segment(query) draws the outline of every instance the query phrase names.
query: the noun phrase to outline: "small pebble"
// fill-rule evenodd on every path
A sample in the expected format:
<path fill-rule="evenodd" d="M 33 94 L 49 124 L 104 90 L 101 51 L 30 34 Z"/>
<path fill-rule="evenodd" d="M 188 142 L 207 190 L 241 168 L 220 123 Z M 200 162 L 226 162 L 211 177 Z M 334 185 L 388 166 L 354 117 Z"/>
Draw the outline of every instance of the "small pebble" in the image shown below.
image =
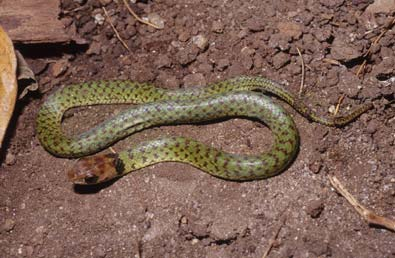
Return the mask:
<path fill-rule="evenodd" d="M 52 75 L 55 77 L 57 77 L 63 74 L 67 71 L 68 67 L 68 61 L 64 59 L 57 61 L 54 65 L 53 63 L 52 70 Z"/>
<path fill-rule="evenodd" d="M 209 43 L 208 44 L 208 40 L 204 35 L 200 34 L 198 35 L 197 35 L 193 37 L 192 38 L 193 45 L 194 43 L 199 49 L 204 50 L 208 47 Z"/>
<path fill-rule="evenodd" d="M 5 164 L 9 166 L 11 166 L 15 164 L 16 162 L 16 157 L 15 155 L 11 153 L 7 153 L 5 159 Z"/>
<path fill-rule="evenodd" d="M 212 26 L 211 30 L 216 33 L 223 33 L 224 29 L 224 24 L 220 21 L 214 21 L 212 25 Z"/>
<path fill-rule="evenodd" d="M 170 67 L 172 63 L 170 58 L 167 55 L 163 54 L 161 55 L 159 55 L 157 59 L 154 61 L 154 65 L 158 68 L 166 67 L 168 68 Z"/>
<path fill-rule="evenodd" d="M 181 218 L 181 224 L 187 224 L 188 222 L 187 218 L 184 216 Z"/>
<path fill-rule="evenodd" d="M 290 57 L 289 55 L 282 52 L 280 52 L 274 56 L 273 59 L 273 66 L 277 69 L 279 69 L 283 67 L 290 62 Z"/>
<path fill-rule="evenodd" d="M 324 209 L 324 204 L 322 200 L 316 200 L 311 202 L 307 205 L 306 210 L 307 214 L 311 216 L 311 218 L 318 218 L 321 214 Z"/>
<path fill-rule="evenodd" d="M 193 245 L 194 245 L 198 243 L 200 241 L 196 238 L 194 238 L 194 240 L 193 238 L 191 242 L 192 244 Z"/>
<path fill-rule="evenodd" d="M 366 132 L 370 134 L 374 134 L 377 130 L 379 125 L 376 120 L 373 120 L 369 121 L 369 122 L 366 128 Z"/>
<path fill-rule="evenodd" d="M 335 105 L 331 105 L 328 109 L 328 112 L 332 114 L 334 114 L 336 110 L 336 109 Z"/>
<path fill-rule="evenodd" d="M 224 59 L 220 59 L 217 63 L 217 66 L 216 66 L 219 71 L 222 71 L 226 69 L 230 64 L 230 62 L 228 58 L 222 58 Z"/>
<path fill-rule="evenodd" d="M 16 222 L 14 220 L 10 219 L 6 219 L 3 225 L 3 230 L 7 232 L 9 232 L 13 230 L 16 224 Z"/>
<path fill-rule="evenodd" d="M 86 53 L 88 55 L 100 55 L 101 51 L 101 44 L 99 42 L 93 41 L 90 45 Z"/>
<path fill-rule="evenodd" d="M 183 80 L 184 84 L 184 87 L 191 87 L 200 86 L 204 86 L 207 84 L 204 75 L 200 73 L 196 73 L 194 74 L 190 74 L 185 76 Z"/>
<path fill-rule="evenodd" d="M 94 18 L 95 23 L 99 25 L 103 25 L 104 21 L 105 21 L 105 17 L 100 13 L 99 13 L 95 15 Z"/>
<path fill-rule="evenodd" d="M 309 166 L 310 171 L 314 173 L 314 174 L 318 174 L 321 171 L 322 167 L 322 161 L 318 159 L 318 160 L 313 161 Z"/>
<path fill-rule="evenodd" d="M 246 25 L 249 30 L 253 32 L 256 32 L 263 31 L 265 27 L 266 23 L 264 19 L 260 17 L 255 17 L 251 18 L 246 21 Z"/>
<path fill-rule="evenodd" d="M 160 29 L 163 29 L 164 27 L 164 19 L 160 17 L 157 13 L 150 13 L 145 19 L 156 26 Z"/>

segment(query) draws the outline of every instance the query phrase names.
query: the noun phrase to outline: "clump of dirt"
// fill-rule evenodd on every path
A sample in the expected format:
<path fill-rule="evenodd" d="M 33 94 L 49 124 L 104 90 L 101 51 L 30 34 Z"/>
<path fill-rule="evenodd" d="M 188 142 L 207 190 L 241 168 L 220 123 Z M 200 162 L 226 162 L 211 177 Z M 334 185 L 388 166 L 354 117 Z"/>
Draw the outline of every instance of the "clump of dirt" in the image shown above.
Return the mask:
<path fill-rule="evenodd" d="M 33 53 L 24 53 L 38 77 L 42 96 L 19 104 L 18 116 L 9 140 L 5 161 L 1 166 L 0 179 L 1 257 L 262 257 L 282 217 L 285 222 L 270 253 L 271 257 L 395 257 L 395 245 L 393 233 L 366 225 L 348 203 L 331 189 L 327 174 L 335 174 L 363 204 L 385 216 L 394 217 L 395 193 L 394 161 L 395 153 L 395 118 L 394 95 L 395 31 L 391 27 L 371 51 L 371 55 L 360 75 L 356 75 L 366 53 L 389 19 L 389 15 L 366 16 L 364 12 L 371 1 L 328 0 L 324 1 L 222 1 L 218 0 L 184 1 L 142 1 L 132 6 L 140 16 L 152 15 L 164 21 L 164 29 L 158 30 L 138 22 L 130 15 L 121 1 L 102 1 L 115 27 L 130 50 L 124 47 L 105 18 L 101 2 L 94 0 L 83 1 L 61 0 L 62 21 L 70 32 L 75 31 L 87 42 L 87 46 L 74 46 L 55 56 L 32 57 Z M 104 187 L 78 188 L 67 182 L 65 171 L 74 161 L 52 157 L 40 145 L 35 135 L 34 127 L 37 110 L 47 95 L 62 86 L 89 80 L 110 79 L 125 79 L 154 83 L 162 87 L 172 88 L 202 86 L 239 75 L 261 75 L 280 82 L 296 94 L 299 90 L 302 70 L 297 49 L 301 49 L 306 66 L 305 97 L 307 102 L 321 114 L 328 115 L 328 107 L 337 105 L 340 96 L 345 96 L 340 113 L 365 101 L 373 101 L 376 108 L 343 128 L 329 128 L 308 121 L 287 106 L 294 117 L 301 135 L 300 153 L 290 168 L 279 176 L 266 180 L 241 183 L 220 180 L 187 165 L 172 163 L 158 164 L 134 173 Z M 140 141 L 163 135 L 181 135 L 193 138 L 234 153 L 258 153 L 271 144 L 270 132 L 259 123 L 241 119 L 233 119 L 215 124 L 160 127 L 141 132 L 115 144 L 115 150 L 125 149 Z M 75 109 L 68 113 L 64 125 L 71 132 L 80 132 L 119 112 L 122 107 L 116 106 Z M 377 27 L 370 29 L 373 20 Z"/>

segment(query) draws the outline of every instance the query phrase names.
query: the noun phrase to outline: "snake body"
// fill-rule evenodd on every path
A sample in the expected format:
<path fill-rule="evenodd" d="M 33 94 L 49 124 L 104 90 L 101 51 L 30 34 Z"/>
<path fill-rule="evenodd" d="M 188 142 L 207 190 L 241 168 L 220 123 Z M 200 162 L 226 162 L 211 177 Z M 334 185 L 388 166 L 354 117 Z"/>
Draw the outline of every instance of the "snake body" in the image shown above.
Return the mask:
<path fill-rule="evenodd" d="M 240 116 L 258 119 L 270 128 L 274 136 L 274 143 L 270 151 L 261 154 L 248 156 L 228 153 L 203 144 L 195 140 L 181 137 L 165 137 L 141 143 L 131 149 L 117 153 L 95 155 L 79 159 L 68 173 L 70 180 L 77 184 L 89 184 L 100 183 L 159 162 L 172 161 L 188 163 L 212 175 L 229 180 L 251 180 L 271 177 L 283 171 L 293 160 L 297 152 L 299 144 L 299 135 L 292 118 L 279 106 L 261 92 L 271 93 L 281 98 L 310 120 L 330 126 L 341 126 L 351 121 L 373 106 L 366 103 L 343 117 L 325 118 L 318 116 L 299 99 L 277 83 L 262 77 L 239 77 L 202 87 L 172 90 L 156 87 L 152 84 L 127 81 L 101 81 L 77 84 L 66 87 L 49 96 L 38 112 L 36 128 L 39 140 L 46 150 L 59 157 L 74 158 L 90 155 L 104 149 L 119 140 L 135 132 L 158 125 L 190 123 L 214 120 L 219 118 Z M 61 129 L 62 118 L 65 111 L 73 107 L 102 104 L 118 104 L 121 103 L 131 103 L 136 104 L 126 111 L 79 135 L 71 137 L 66 136 Z"/>

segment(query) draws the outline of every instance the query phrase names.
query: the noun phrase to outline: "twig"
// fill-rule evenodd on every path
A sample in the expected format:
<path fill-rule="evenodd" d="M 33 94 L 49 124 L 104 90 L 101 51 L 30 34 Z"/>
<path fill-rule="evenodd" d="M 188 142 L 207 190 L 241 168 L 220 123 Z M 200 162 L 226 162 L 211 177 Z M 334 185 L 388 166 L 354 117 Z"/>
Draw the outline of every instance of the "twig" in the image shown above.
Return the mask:
<path fill-rule="evenodd" d="M 300 87 L 299 92 L 299 97 L 301 97 L 304 89 L 305 72 L 305 66 L 303 57 L 301 53 L 301 52 L 297 46 L 296 48 L 298 53 L 300 57 L 302 69 L 302 74 Z"/>
<path fill-rule="evenodd" d="M 371 225 L 377 225 L 395 232 L 395 220 L 392 220 L 376 214 L 370 210 L 361 205 L 345 188 L 335 176 L 328 176 L 329 180 L 332 185 L 343 197 L 347 199 L 347 200 L 362 217 Z"/>
<path fill-rule="evenodd" d="M 384 25 L 384 29 L 374 41 L 371 45 L 367 51 L 363 56 L 365 58 L 363 62 L 358 69 L 356 74 L 358 77 L 366 65 L 367 61 L 368 56 L 369 57 L 374 46 L 376 46 L 380 40 L 384 35 L 395 23 L 395 16 L 390 22 Z"/>
<path fill-rule="evenodd" d="M 269 245 L 265 252 L 264 253 L 262 257 L 263 258 L 267 258 L 278 236 L 281 229 L 285 223 L 286 219 L 285 215 L 280 221 L 272 237 L 269 241 Z"/>
<path fill-rule="evenodd" d="M 343 94 L 344 95 L 340 96 L 334 112 L 334 116 L 336 116 L 340 108 L 340 106 L 342 103 L 344 99 L 345 95 Z"/>
<path fill-rule="evenodd" d="M 104 8 L 106 7 L 102 7 L 103 10 L 109 23 L 116 35 L 116 36 L 125 48 L 130 52 L 130 50 L 126 43 L 125 42 L 121 37 L 119 33 L 116 29 L 113 23 L 112 22 L 110 17 L 106 9 Z"/>
<path fill-rule="evenodd" d="M 157 29 L 161 29 L 161 28 L 154 24 L 148 21 L 144 20 L 137 15 L 130 6 L 127 1 L 128 0 L 123 0 L 124 3 L 131 15 L 135 17 L 136 20 L 142 23 L 155 28 Z"/>

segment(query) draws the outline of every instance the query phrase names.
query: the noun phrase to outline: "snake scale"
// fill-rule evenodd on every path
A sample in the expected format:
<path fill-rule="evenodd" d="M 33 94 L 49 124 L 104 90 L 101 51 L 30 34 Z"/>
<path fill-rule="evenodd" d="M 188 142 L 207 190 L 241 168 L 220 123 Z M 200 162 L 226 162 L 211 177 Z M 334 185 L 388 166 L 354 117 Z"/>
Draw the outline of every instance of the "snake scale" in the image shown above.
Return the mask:
<path fill-rule="evenodd" d="M 172 161 L 187 163 L 217 177 L 236 181 L 262 179 L 276 175 L 285 169 L 295 157 L 299 146 L 299 135 L 293 120 L 283 109 L 262 93 L 269 93 L 278 97 L 286 102 L 308 119 L 329 126 L 343 126 L 372 107 L 372 103 L 364 104 L 342 117 L 325 118 L 317 115 L 297 98 L 278 83 L 262 77 L 239 77 L 200 87 L 173 90 L 156 87 L 152 84 L 127 81 L 99 81 L 72 85 L 59 90 L 48 97 L 38 112 L 36 128 L 39 140 L 46 150 L 56 156 L 70 158 L 80 158 L 68 172 L 69 179 L 76 184 L 94 184 L 104 182 L 158 162 Z M 106 148 L 115 142 L 131 134 L 153 126 L 199 122 L 234 116 L 254 118 L 266 124 L 274 134 L 274 143 L 269 151 L 256 155 L 245 155 L 231 154 L 203 144 L 195 140 L 181 137 L 164 137 L 141 143 L 128 150 L 116 153 L 88 156 Z M 121 103 L 134 103 L 132 107 L 118 115 L 79 135 L 70 137 L 66 136 L 61 129 L 62 118 L 65 111 L 73 107 L 102 104 L 118 104 Z"/>

